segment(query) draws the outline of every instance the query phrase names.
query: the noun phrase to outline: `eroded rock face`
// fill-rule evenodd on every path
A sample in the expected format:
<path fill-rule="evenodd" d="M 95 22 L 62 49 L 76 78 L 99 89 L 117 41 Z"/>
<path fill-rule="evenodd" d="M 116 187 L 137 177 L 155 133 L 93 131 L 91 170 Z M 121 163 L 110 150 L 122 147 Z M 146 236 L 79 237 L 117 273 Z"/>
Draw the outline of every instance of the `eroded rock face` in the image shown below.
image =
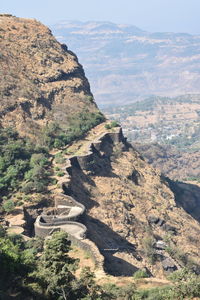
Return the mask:
<path fill-rule="evenodd" d="M 98 110 L 93 100 L 88 81 L 85 76 L 84 71 L 75 54 L 67 49 L 67 45 L 62 45 L 56 41 L 48 28 L 35 20 L 17 18 L 12 16 L 0 15 L 0 68 L 1 72 L 0 81 L 0 125 L 5 126 L 11 126 L 17 129 L 21 135 L 28 135 L 34 137 L 40 130 L 44 126 L 50 122 L 62 123 L 62 126 L 68 126 L 73 115 L 86 109 L 90 112 L 97 112 Z"/>

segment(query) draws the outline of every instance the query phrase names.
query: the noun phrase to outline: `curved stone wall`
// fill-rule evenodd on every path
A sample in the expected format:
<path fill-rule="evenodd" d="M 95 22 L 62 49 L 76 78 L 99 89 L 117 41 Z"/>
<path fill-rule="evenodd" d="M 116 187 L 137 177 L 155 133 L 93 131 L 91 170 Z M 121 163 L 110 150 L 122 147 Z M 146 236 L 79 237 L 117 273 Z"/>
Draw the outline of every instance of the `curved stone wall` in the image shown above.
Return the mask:
<path fill-rule="evenodd" d="M 34 224 L 36 236 L 44 237 L 48 235 L 54 229 L 61 229 L 74 236 L 78 239 L 84 239 L 86 235 L 87 228 L 82 224 L 76 221 L 85 213 L 85 206 L 80 203 L 70 196 L 63 194 L 58 194 L 55 199 L 55 205 L 54 214 L 50 215 L 43 214 L 37 217 L 35 224 Z"/>
<path fill-rule="evenodd" d="M 75 244 L 76 244 L 80 247 L 89 251 L 96 264 L 103 269 L 103 265 L 104 257 L 100 253 L 98 249 L 94 243 L 86 238 L 86 234 L 87 230 L 86 226 L 79 222 L 81 216 L 85 214 L 85 206 L 74 199 L 71 195 L 70 186 L 73 166 L 84 170 L 92 170 L 93 166 L 95 163 L 95 156 L 101 157 L 110 155 L 110 149 L 106 154 L 106 143 L 108 144 L 125 143 L 126 139 L 123 137 L 122 128 L 116 127 L 114 132 L 106 132 L 103 134 L 96 140 L 89 144 L 88 149 L 84 155 L 77 156 L 73 156 L 67 159 L 65 169 L 64 167 L 65 174 L 58 183 L 63 190 L 63 193 L 56 195 L 55 200 L 55 205 L 54 214 L 52 215 L 43 214 L 37 217 L 35 224 L 34 223 L 36 237 L 37 236 L 44 238 L 49 235 L 58 230 L 63 230 L 67 232 L 70 240 Z"/>
<path fill-rule="evenodd" d="M 36 236 L 40 236 L 40 237 L 44 238 L 49 235 L 55 231 L 60 230 L 62 230 L 66 232 L 70 235 L 75 237 L 76 239 L 80 240 L 85 238 L 87 229 L 83 224 L 77 222 L 69 221 L 64 218 L 60 218 L 62 219 L 58 221 L 57 222 L 52 219 L 52 222 L 45 222 L 45 219 L 41 216 L 40 216 L 36 219 L 35 226 L 35 232 Z"/>

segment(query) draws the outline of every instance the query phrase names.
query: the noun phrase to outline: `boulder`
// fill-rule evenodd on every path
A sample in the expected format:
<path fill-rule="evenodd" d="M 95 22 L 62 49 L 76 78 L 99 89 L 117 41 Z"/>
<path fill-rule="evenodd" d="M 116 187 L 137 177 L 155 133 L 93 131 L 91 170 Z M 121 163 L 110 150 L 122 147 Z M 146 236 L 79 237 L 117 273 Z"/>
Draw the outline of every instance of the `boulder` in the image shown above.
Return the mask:
<path fill-rule="evenodd" d="M 168 224 L 165 224 L 162 226 L 163 230 L 164 230 L 168 232 L 172 232 L 170 233 L 175 234 L 177 233 L 177 229 L 174 227 Z"/>
<path fill-rule="evenodd" d="M 164 241 L 160 240 L 158 240 L 155 244 L 155 248 L 159 250 L 163 250 L 166 249 L 166 245 Z"/>
<path fill-rule="evenodd" d="M 175 264 L 172 259 L 168 257 L 169 258 L 167 258 L 162 261 L 162 266 L 164 270 L 165 271 L 170 273 L 176 271 L 177 269 L 176 265 Z"/>

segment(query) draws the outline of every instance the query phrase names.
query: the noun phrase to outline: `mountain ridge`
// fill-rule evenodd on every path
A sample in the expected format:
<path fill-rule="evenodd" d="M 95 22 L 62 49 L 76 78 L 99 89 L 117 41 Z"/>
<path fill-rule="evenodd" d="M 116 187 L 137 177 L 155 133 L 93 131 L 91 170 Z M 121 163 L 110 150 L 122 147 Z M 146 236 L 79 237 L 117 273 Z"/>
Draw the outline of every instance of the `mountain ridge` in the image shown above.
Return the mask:
<path fill-rule="evenodd" d="M 1 127 L 8 126 L 15 127 L 21 135 L 29 135 L 30 137 L 40 133 L 46 127 L 53 123 L 60 123 L 65 131 L 70 128 L 73 117 L 75 111 L 80 114 L 83 114 L 87 105 L 87 114 L 98 114 L 99 112 L 90 89 L 90 86 L 83 69 L 74 53 L 68 49 L 66 45 L 61 45 L 53 36 L 50 30 L 39 22 L 35 20 L 19 18 L 5 15 L 0 15 L 0 30 L 1 50 L 0 63 L 1 67 L 0 90 L 1 99 L 0 118 Z M 77 109 L 72 110 L 75 104 Z"/>
<path fill-rule="evenodd" d="M 200 80 L 199 71 L 199 61 L 200 35 L 193 35 L 185 33 L 151 33 L 141 30 L 134 26 L 124 27 L 110 22 L 112 28 L 105 30 L 98 29 L 99 25 L 107 24 L 107 22 L 72 22 L 68 21 L 66 29 L 65 25 L 59 24 L 51 25 L 51 29 L 61 42 L 65 42 L 78 54 L 80 61 L 84 64 L 87 75 L 89 79 L 98 104 L 102 106 L 112 103 L 117 104 L 122 102 L 127 103 L 142 99 L 152 95 L 169 96 L 176 96 L 187 93 L 199 93 Z"/>

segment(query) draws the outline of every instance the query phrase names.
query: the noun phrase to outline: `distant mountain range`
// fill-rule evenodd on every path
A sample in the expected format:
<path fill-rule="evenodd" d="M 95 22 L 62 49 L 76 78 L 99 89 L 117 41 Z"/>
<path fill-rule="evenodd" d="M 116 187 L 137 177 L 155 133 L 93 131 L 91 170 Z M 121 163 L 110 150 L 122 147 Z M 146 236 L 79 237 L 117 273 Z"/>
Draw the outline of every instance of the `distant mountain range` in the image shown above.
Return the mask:
<path fill-rule="evenodd" d="M 63 21 L 51 26 L 52 31 L 59 41 L 67 44 L 68 48 L 77 53 L 81 64 L 83 64 L 86 74 L 90 81 L 92 90 L 95 96 L 97 103 L 101 106 L 109 104 L 122 104 L 131 102 L 145 98 L 150 95 L 171 96 L 176 96 L 182 94 L 200 93 L 200 35 L 192 35 L 184 33 L 150 33 L 142 30 L 134 26 L 113 24 L 109 22 L 89 22 Z"/>

